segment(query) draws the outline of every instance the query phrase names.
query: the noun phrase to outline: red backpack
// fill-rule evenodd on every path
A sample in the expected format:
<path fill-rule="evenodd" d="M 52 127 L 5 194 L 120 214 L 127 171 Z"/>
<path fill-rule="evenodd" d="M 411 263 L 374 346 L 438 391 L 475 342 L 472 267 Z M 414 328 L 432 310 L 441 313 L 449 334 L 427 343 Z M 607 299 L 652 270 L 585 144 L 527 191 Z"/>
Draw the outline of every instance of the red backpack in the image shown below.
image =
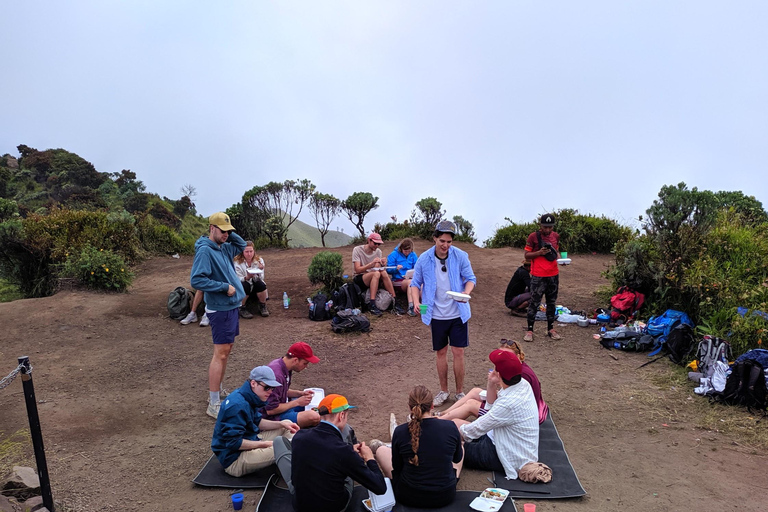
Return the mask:
<path fill-rule="evenodd" d="M 616 294 L 611 299 L 611 321 L 617 323 L 624 323 L 635 316 L 642 305 L 645 298 L 644 294 L 631 289 L 627 286 L 623 286 L 618 289 Z"/>

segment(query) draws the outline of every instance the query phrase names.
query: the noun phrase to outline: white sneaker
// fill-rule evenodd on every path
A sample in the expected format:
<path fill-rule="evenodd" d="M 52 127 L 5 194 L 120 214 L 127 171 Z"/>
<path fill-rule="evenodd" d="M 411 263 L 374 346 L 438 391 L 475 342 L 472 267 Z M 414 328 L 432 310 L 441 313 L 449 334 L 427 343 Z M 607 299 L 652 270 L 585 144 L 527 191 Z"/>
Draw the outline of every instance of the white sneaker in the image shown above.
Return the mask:
<path fill-rule="evenodd" d="M 458 401 L 465 397 L 465 393 L 461 392 L 455 394 L 455 401 L 459 402 Z"/>
<path fill-rule="evenodd" d="M 200 322 L 200 327 L 205 327 L 209 325 L 209 320 L 207 316 L 207 314 L 204 314 L 201 319 Z"/>
<path fill-rule="evenodd" d="M 179 322 L 183 325 L 187 325 L 194 322 L 197 322 L 198 318 L 198 317 L 195 311 L 191 311 L 185 318 Z"/>
<path fill-rule="evenodd" d="M 434 406 L 437 407 L 441 406 L 449 397 L 449 393 L 446 391 L 442 391 L 442 390 L 434 396 L 433 403 Z"/>
<path fill-rule="evenodd" d="M 213 403 L 209 402 L 206 413 L 209 416 L 215 419 L 218 417 L 219 409 L 220 411 L 221 402 L 219 402 Z"/>

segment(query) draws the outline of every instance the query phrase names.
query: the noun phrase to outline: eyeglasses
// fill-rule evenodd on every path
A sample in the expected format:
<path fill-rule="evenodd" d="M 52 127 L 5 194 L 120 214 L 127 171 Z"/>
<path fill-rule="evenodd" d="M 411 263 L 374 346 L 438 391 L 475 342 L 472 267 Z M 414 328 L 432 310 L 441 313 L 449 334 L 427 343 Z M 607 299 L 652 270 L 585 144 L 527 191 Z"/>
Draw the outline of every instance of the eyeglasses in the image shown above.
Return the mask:
<path fill-rule="evenodd" d="M 270 391 L 273 389 L 275 389 L 271 386 L 267 385 L 266 384 L 262 382 L 258 382 L 259 386 L 260 384 L 264 390 L 265 391 Z"/>

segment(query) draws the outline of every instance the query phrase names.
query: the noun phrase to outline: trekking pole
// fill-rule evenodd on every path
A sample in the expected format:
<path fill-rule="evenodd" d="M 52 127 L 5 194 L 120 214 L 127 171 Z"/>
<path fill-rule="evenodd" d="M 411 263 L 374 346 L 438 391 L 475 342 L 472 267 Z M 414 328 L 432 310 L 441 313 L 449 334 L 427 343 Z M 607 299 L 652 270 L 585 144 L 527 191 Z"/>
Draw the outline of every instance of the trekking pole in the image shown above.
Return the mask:
<path fill-rule="evenodd" d="M 51 512 L 55 512 L 54 507 L 46 461 L 43 441 L 31 373 L 32 371 L 28 356 L 23 356 L 18 358 L 21 374 L 22 383 L 29 421 L 31 435 L 35 456 L 38 474 L 40 481 L 42 498 L 44 506 Z"/>

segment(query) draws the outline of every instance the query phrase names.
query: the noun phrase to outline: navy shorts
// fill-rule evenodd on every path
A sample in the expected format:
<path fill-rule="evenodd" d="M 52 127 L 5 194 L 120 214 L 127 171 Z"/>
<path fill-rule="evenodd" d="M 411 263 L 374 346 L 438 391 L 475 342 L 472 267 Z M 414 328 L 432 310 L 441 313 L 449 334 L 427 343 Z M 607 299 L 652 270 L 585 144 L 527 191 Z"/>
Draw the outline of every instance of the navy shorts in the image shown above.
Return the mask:
<path fill-rule="evenodd" d="M 433 350 L 438 351 L 450 344 L 451 347 L 463 348 L 467 347 L 469 343 L 468 336 L 468 328 L 467 323 L 463 322 L 460 317 L 447 320 L 431 319 L 431 327 Z"/>
<path fill-rule="evenodd" d="M 506 472 L 496 452 L 495 446 L 487 434 L 471 442 L 464 443 L 464 460 L 463 465 L 468 468 L 497 471 L 502 473 Z"/>
<path fill-rule="evenodd" d="M 207 313 L 211 328 L 213 341 L 214 344 L 233 344 L 236 336 L 239 335 L 239 307 L 228 311 L 218 311 Z"/>

